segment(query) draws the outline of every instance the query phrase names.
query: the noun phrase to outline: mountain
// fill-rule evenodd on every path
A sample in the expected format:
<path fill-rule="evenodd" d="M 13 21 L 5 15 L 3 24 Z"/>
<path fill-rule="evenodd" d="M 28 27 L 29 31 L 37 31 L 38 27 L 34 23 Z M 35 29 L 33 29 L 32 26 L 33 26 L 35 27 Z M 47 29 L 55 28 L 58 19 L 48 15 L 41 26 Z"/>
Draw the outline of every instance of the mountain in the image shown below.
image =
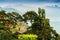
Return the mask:
<path fill-rule="evenodd" d="M 22 14 L 20 13 L 23 13 L 18 10 L 13 8 L 4 8 L 0 7 L 0 10 L 5 10 L 7 12 L 16 12 Z"/>
<path fill-rule="evenodd" d="M 0 10 L 2 10 L 2 7 L 0 7 Z"/>
<path fill-rule="evenodd" d="M 54 8 L 60 8 L 60 6 L 58 5 L 50 5 L 45 7 Z"/>

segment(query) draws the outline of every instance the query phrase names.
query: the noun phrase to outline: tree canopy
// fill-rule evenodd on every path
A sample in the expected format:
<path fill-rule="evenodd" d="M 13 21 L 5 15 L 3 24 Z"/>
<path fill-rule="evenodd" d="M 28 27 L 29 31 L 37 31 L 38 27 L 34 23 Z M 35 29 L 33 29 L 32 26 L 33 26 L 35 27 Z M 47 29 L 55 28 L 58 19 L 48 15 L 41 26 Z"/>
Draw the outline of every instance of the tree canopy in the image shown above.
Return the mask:
<path fill-rule="evenodd" d="M 23 34 L 34 34 L 38 36 L 37 40 L 60 40 L 60 35 L 56 32 L 56 30 L 53 29 L 53 27 L 51 27 L 49 19 L 45 17 L 47 15 L 45 14 L 45 9 L 42 9 L 42 8 L 38 8 L 38 13 L 37 13 L 34 11 L 32 9 L 31 11 L 28 11 L 26 13 L 22 15 L 19 14 L 19 13 L 16 12 L 9 12 L 9 13 L 6 13 L 6 11 L 3 10 L 0 11 L 0 40 L 18 40 L 18 36 Z M 27 22 L 29 22 L 30 21 L 31 24 L 31 26 L 28 25 L 27 31 L 24 31 L 25 27 L 27 26 Z M 22 22 L 23 24 L 21 24 Z M 23 25 L 22 27 L 21 25 Z M 30 20 L 28 21 L 28 20 Z M 24 24 L 24 23 L 26 23 Z M 25 25 L 26 24 L 26 25 Z M 24 28 L 23 28 L 24 27 Z M 22 30 L 21 30 L 22 29 Z M 22 33 L 23 32 L 23 33 Z M 24 36 L 23 37 L 24 37 Z"/>

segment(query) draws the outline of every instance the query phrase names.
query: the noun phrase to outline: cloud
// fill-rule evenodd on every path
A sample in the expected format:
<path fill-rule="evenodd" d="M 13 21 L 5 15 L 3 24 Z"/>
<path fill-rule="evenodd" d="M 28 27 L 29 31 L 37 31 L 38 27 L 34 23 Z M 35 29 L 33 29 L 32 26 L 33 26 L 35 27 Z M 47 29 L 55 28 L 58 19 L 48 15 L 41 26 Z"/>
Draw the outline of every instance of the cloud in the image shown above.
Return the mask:
<path fill-rule="evenodd" d="M 50 17 L 50 21 L 53 22 L 60 22 L 60 17 Z M 56 19 L 56 20 L 55 21 L 55 19 Z"/>
<path fill-rule="evenodd" d="M 54 4 L 50 5 L 46 6 L 46 7 L 53 8 L 60 8 L 60 5 Z"/>

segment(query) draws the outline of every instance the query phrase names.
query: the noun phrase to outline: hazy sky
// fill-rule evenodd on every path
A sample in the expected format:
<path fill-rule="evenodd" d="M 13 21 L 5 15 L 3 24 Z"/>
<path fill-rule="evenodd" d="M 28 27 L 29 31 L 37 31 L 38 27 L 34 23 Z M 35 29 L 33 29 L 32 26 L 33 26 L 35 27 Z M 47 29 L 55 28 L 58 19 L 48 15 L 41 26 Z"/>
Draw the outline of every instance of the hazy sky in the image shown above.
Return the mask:
<path fill-rule="evenodd" d="M 53 28 L 54 26 L 54 28 L 60 35 L 60 0 L 0 0 L 0 9 L 6 9 L 4 10 L 8 9 L 8 11 L 11 11 L 11 8 L 13 10 L 17 10 L 21 13 L 19 14 L 24 14 L 25 12 L 29 10 L 33 10 L 37 12 L 37 8 L 40 7 L 45 9 L 46 11 L 46 18 L 49 18 L 50 19 L 50 23 Z"/>

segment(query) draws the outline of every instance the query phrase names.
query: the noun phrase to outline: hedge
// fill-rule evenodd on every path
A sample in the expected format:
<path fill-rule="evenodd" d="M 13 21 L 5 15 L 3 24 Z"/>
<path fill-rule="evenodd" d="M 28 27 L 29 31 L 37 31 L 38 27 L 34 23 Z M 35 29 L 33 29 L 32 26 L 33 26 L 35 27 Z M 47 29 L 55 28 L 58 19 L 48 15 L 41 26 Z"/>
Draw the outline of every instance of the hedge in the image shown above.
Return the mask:
<path fill-rule="evenodd" d="M 18 40 L 37 40 L 37 35 L 29 34 L 23 34 L 18 36 Z"/>

